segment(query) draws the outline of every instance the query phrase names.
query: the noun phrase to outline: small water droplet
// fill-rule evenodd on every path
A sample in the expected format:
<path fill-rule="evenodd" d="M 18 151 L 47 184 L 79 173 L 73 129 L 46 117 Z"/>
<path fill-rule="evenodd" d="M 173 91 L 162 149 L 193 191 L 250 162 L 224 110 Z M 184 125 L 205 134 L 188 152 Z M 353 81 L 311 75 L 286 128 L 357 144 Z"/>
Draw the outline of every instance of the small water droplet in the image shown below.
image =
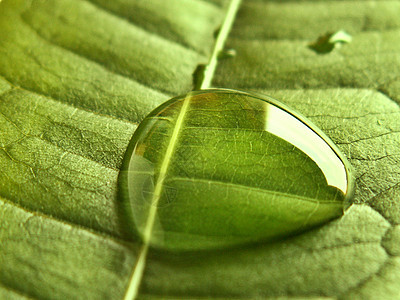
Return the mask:
<path fill-rule="evenodd" d="M 342 30 L 339 30 L 341 31 L 325 33 L 327 34 L 321 36 L 314 42 L 309 44 L 308 47 L 313 50 L 317 53 L 322 54 L 326 54 L 330 52 L 334 49 L 338 49 L 339 48 L 344 44 L 350 43 L 352 41 L 352 37 L 346 32 Z"/>
<path fill-rule="evenodd" d="M 232 58 L 236 56 L 237 54 L 236 50 L 231 48 L 232 49 L 225 49 L 221 51 L 220 52 L 218 55 L 218 59 L 222 60 L 223 59 Z"/>
<path fill-rule="evenodd" d="M 348 205 L 352 190 L 352 182 L 347 161 L 333 143 L 317 128 L 303 117 L 270 98 L 233 90 L 216 89 L 192 92 L 184 96 L 175 98 L 163 104 L 147 116 L 134 133 L 121 174 L 121 191 L 123 198 L 129 205 L 129 211 L 132 223 L 144 242 L 154 247 L 171 250 L 188 250 L 213 249 L 253 242 L 274 240 L 304 231 L 340 216 Z"/>

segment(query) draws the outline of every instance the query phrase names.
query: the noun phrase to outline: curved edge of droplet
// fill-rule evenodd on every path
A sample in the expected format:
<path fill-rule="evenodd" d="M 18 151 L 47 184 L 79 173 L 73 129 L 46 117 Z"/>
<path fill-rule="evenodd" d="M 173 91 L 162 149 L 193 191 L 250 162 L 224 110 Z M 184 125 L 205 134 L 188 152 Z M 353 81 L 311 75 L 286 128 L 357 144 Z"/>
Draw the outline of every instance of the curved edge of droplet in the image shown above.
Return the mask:
<path fill-rule="evenodd" d="M 130 139 L 127 149 L 124 154 L 120 169 L 118 176 L 118 180 L 117 189 L 118 187 L 117 196 L 118 201 L 117 204 L 117 211 L 119 218 L 119 222 L 120 230 L 127 236 L 128 240 L 136 240 L 137 238 L 141 238 L 139 233 L 134 225 L 133 216 L 129 199 L 129 192 L 127 186 L 128 186 L 127 169 L 129 165 L 129 161 L 132 154 L 134 150 L 134 146 L 132 140 L 138 128 L 137 128 Z"/>
<path fill-rule="evenodd" d="M 299 120 L 311 130 L 323 139 L 329 146 L 340 160 L 343 161 L 343 165 L 345 169 L 347 180 L 347 192 L 345 196 L 344 201 L 343 212 L 347 210 L 352 204 L 351 201 L 354 195 L 354 178 L 352 168 L 350 163 L 346 157 L 342 152 L 328 136 L 316 125 L 306 117 L 300 113 L 292 109 L 288 106 L 277 100 L 271 97 L 255 91 L 248 91 L 232 89 L 224 88 L 211 88 L 192 92 L 199 93 L 205 93 L 214 92 L 242 94 L 251 97 L 259 99 L 267 102 L 283 110 L 294 117 Z"/>

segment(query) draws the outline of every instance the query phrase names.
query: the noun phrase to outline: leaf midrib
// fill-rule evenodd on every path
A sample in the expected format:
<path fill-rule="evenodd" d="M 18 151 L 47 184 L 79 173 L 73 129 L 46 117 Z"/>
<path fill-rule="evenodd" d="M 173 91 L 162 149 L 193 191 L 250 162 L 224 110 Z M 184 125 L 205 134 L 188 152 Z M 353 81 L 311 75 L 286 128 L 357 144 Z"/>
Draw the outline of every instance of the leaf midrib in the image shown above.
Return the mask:
<path fill-rule="evenodd" d="M 136 264 L 133 269 L 131 277 L 124 298 L 126 300 L 136 299 L 138 294 L 142 279 L 145 266 L 155 219 L 157 211 L 157 204 L 160 198 L 163 185 L 174 150 L 183 125 L 185 116 L 188 109 L 191 97 L 189 93 L 184 100 L 172 132 L 171 140 L 167 148 L 154 189 L 152 205 L 147 218 L 144 233 L 143 244 L 139 252 Z M 217 66 L 218 56 L 223 49 L 226 40 L 233 24 L 237 12 L 241 3 L 241 0 L 231 0 L 225 17 L 218 35 L 209 61 L 204 70 L 202 80 L 199 85 L 199 89 L 204 89 L 210 86 Z"/>

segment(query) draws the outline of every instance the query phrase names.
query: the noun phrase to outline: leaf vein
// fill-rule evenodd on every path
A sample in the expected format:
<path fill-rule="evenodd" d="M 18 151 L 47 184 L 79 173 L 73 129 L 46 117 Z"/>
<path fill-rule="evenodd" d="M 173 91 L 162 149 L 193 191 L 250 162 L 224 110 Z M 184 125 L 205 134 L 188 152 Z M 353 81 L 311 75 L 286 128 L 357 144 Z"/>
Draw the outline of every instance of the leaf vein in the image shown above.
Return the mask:
<path fill-rule="evenodd" d="M 93 235 L 102 240 L 106 239 L 114 242 L 120 245 L 125 246 L 131 246 L 135 244 L 135 243 L 129 240 L 121 239 L 117 237 L 101 231 L 95 230 L 91 228 L 79 224 L 66 221 L 67 220 L 57 218 L 39 211 L 35 211 L 16 203 L 10 199 L 3 196 L 0 197 L 0 202 L 9 204 L 16 208 L 24 211 L 30 214 L 34 217 L 41 217 L 61 224 L 67 226 L 86 232 Z"/>
<path fill-rule="evenodd" d="M 30 24 L 23 19 L 25 18 L 21 18 L 25 25 L 29 27 L 36 35 L 39 38 L 52 46 L 73 54 L 79 57 L 84 60 L 85 60 L 102 68 L 111 74 L 123 78 L 140 85 L 148 89 L 165 94 L 169 94 L 166 90 L 158 89 L 154 87 L 148 85 L 142 81 L 111 69 L 105 64 L 95 60 L 76 51 L 74 51 L 61 45 L 57 44 L 52 41 L 45 38 Z M 88 80 L 85 81 L 80 78 L 79 79 L 71 77 L 68 77 L 64 75 L 62 76 L 54 72 L 50 69 L 45 67 L 35 56 L 32 52 L 28 50 L 29 51 L 24 52 L 35 61 L 39 67 L 53 75 L 60 78 L 66 78 L 79 81 L 82 81 L 92 85 L 96 88 L 106 92 L 108 91 L 103 89 L 101 85 L 96 85 L 95 82 Z"/>

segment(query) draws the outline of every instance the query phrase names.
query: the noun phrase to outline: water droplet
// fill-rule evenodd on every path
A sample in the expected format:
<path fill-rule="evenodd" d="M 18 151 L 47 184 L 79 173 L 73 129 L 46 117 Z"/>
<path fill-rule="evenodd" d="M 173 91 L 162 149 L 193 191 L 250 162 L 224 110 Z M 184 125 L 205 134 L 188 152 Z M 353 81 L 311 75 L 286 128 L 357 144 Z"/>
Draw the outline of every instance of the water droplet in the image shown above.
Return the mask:
<path fill-rule="evenodd" d="M 333 32 L 329 32 L 324 35 L 320 36 L 316 41 L 308 45 L 309 48 L 320 54 L 326 54 L 330 52 L 334 49 L 339 48 L 344 44 L 351 43 L 352 39 L 351 35 L 342 30 L 341 30 L 334 33 Z"/>
<path fill-rule="evenodd" d="M 254 242 L 274 240 L 306 230 L 340 216 L 348 204 L 352 189 L 349 166 L 345 158 L 331 141 L 317 128 L 303 117 L 270 98 L 233 90 L 216 89 L 192 92 L 184 96 L 175 98 L 163 104 L 147 116 L 134 133 L 121 174 L 121 193 L 128 204 L 132 223 L 144 242 L 154 247 L 171 250 L 189 250 L 212 249 Z"/>
<path fill-rule="evenodd" d="M 236 56 L 237 54 L 237 53 L 235 49 L 229 48 L 231 49 L 224 49 L 220 51 L 218 55 L 218 59 L 220 60 L 228 58 L 232 58 Z"/>

